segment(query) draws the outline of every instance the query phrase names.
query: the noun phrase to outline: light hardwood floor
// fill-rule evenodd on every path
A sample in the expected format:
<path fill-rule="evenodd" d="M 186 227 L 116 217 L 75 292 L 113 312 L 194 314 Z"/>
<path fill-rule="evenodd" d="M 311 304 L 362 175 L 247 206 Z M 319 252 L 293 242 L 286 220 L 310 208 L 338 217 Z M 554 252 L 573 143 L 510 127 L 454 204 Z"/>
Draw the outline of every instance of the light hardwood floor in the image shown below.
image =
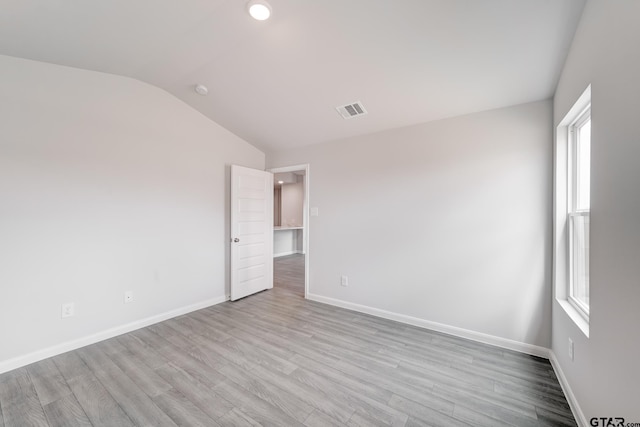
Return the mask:
<path fill-rule="evenodd" d="M 274 287 L 283 288 L 288 290 L 292 293 L 299 296 L 304 297 L 304 275 L 305 269 L 304 262 L 304 255 L 300 254 L 279 257 L 274 259 Z"/>
<path fill-rule="evenodd" d="M 0 426 L 175 426 L 379 426 L 576 426 L 549 361 L 305 300 L 297 291 L 276 285 L 274 289 L 238 301 L 220 304 L 0 375 Z"/>

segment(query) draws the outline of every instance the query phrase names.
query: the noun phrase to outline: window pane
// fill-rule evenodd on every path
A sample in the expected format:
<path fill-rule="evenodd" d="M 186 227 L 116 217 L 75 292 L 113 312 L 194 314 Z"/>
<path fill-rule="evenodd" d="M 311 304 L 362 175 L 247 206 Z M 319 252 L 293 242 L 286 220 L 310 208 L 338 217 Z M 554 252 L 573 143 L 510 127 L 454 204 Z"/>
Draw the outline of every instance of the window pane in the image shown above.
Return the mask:
<path fill-rule="evenodd" d="M 578 215 L 570 217 L 571 228 L 572 248 L 571 295 L 577 300 L 587 307 L 589 306 L 589 215 Z"/>
<path fill-rule="evenodd" d="M 591 124 L 590 118 L 578 128 L 576 155 L 576 166 L 577 170 L 576 181 L 576 210 L 589 210 L 590 206 L 590 146 Z"/>

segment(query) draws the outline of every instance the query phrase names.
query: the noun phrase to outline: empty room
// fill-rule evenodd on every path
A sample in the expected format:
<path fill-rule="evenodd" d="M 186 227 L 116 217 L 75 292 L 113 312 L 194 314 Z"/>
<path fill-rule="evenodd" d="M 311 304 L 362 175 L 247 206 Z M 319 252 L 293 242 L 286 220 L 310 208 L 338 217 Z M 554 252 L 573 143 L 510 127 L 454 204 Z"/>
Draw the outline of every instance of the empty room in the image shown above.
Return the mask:
<path fill-rule="evenodd" d="M 609 426 L 640 427 L 640 125 L 640 3 L 636 0 L 145 0 L 80 1 L 6 0 L 0 2 L 0 426 Z"/>

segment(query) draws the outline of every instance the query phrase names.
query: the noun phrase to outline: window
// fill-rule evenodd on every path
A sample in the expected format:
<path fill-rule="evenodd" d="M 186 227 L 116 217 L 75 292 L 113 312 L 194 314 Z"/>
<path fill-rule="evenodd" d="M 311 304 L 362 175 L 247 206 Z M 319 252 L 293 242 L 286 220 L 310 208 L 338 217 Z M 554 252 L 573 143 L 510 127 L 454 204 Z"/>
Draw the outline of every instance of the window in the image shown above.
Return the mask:
<path fill-rule="evenodd" d="M 568 210 L 567 214 L 569 265 L 569 279 L 568 302 L 584 317 L 588 320 L 590 299 L 589 290 L 589 233 L 590 211 L 590 179 L 591 111 L 589 104 L 569 126 L 568 132 L 567 203 Z"/>
<path fill-rule="evenodd" d="M 591 157 L 591 85 L 588 85 L 557 126 L 554 144 L 554 181 L 553 246 L 553 284 L 556 301 L 563 311 L 588 338 L 589 334 L 590 296 L 590 203 Z"/>

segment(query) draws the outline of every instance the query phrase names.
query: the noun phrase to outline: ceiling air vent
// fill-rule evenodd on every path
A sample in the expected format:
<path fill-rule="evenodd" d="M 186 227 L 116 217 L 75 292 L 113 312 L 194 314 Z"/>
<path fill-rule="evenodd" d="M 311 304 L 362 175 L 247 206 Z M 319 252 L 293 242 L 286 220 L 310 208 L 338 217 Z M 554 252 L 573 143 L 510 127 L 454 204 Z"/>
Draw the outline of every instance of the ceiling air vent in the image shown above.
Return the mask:
<path fill-rule="evenodd" d="M 359 116 L 367 114 L 367 112 L 364 108 L 360 101 L 356 101 L 358 102 L 337 107 L 336 109 L 344 119 L 348 119 Z"/>

